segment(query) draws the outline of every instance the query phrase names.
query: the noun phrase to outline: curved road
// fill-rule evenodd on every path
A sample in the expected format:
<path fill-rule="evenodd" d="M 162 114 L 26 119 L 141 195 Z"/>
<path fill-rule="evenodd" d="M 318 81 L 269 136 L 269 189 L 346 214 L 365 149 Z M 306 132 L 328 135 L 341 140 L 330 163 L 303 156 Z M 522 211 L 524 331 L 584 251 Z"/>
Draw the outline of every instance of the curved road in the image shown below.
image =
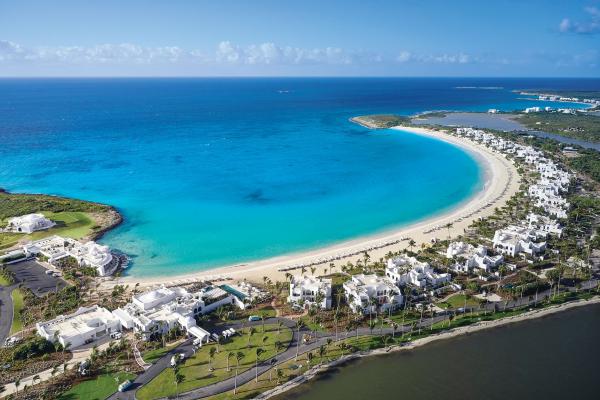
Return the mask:
<path fill-rule="evenodd" d="M 19 286 L 15 284 L 10 286 L 0 286 L 0 346 L 4 345 L 5 339 L 9 336 L 13 318 L 13 304 L 11 294 L 13 289 Z"/>

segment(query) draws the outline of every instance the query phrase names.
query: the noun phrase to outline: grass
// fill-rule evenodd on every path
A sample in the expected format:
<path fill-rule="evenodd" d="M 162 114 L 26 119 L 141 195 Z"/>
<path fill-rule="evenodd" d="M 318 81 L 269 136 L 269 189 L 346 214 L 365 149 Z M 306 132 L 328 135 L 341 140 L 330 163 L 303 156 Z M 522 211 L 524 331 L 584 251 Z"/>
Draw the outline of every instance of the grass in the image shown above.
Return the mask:
<path fill-rule="evenodd" d="M 277 325 L 267 324 L 263 335 L 261 324 L 255 327 L 256 332 L 251 337 L 247 333 L 249 328 L 240 329 L 241 334 L 233 337 L 230 341 L 220 345 L 220 351 L 216 353 L 212 363 L 212 372 L 209 365 L 209 352 L 211 348 L 217 348 L 216 344 L 204 345 L 194 356 L 187 360 L 180 368 L 180 373 L 184 376 L 184 380 L 179 386 L 180 393 L 208 385 L 234 376 L 236 368 L 227 369 L 227 356 L 229 352 L 242 352 L 245 356 L 240 362 L 239 373 L 255 366 L 256 348 L 261 348 L 265 350 L 260 359 L 264 360 L 273 357 L 277 352 L 274 345 L 275 341 L 279 341 L 284 345 L 280 351 L 284 351 L 291 339 L 292 333 L 290 329 L 285 327 L 281 327 L 281 333 L 277 333 Z M 174 372 L 172 368 L 168 368 L 135 393 L 138 400 L 147 400 L 176 395 L 177 391 L 174 381 Z M 236 366 L 236 360 L 232 357 L 229 362 L 231 367 Z"/>
<path fill-rule="evenodd" d="M 123 372 L 116 372 L 114 373 L 107 373 L 99 376 L 95 379 L 82 382 L 78 384 L 60 396 L 57 400 L 104 400 L 118 390 L 118 385 L 126 380 L 135 378 L 134 374 Z"/>
<path fill-rule="evenodd" d="M 10 331 L 11 335 L 23 329 L 23 322 L 21 317 L 21 313 L 23 309 L 24 305 L 24 295 L 20 289 L 14 289 L 11 294 L 12 299 L 13 303 L 13 319 Z"/>
<path fill-rule="evenodd" d="M 11 283 L 7 277 L 2 274 L 0 274 L 0 286 L 10 286 L 11 284 Z"/>
<path fill-rule="evenodd" d="M 465 307 L 465 297 L 466 299 L 466 307 L 475 307 L 479 306 L 479 301 L 475 298 L 471 296 L 462 294 L 455 294 L 444 301 L 437 303 L 438 306 L 445 309 L 450 308 L 460 308 Z"/>
<path fill-rule="evenodd" d="M 53 212 L 42 211 L 42 213 L 58 225 L 50 229 L 36 232 L 27 235 L 14 233 L 0 233 L 0 249 L 13 246 L 23 239 L 32 240 L 36 240 L 53 235 L 59 235 L 76 239 L 79 239 L 92 233 L 96 224 L 94 220 L 88 213 L 75 211 Z"/>
<path fill-rule="evenodd" d="M 143 352 L 142 357 L 146 363 L 153 363 L 164 356 L 166 354 L 178 345 L 178 343 L 176 344 L 168 345 L 164 347 L 146 351 Z"/>

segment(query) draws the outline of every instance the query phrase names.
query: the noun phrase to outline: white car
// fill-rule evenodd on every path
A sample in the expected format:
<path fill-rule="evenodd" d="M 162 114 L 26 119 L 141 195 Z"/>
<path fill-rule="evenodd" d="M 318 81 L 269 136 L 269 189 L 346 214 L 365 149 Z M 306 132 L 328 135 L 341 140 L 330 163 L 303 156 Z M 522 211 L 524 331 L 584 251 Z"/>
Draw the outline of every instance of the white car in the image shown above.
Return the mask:
<path fill-rule="evenodd" d="M 115 332 L 111 333 L 110 337 L 113 339 L 117 340 L 122 338 L 122 333 L 120 332 Z"/>

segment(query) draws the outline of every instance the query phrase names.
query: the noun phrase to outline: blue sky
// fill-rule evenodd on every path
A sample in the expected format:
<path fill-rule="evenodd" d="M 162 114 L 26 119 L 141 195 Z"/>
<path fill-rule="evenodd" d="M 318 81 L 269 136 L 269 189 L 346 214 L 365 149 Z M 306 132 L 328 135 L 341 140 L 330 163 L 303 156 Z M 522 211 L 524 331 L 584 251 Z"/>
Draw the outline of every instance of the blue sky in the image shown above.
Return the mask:
<path fill-rule="evenodd" d="M 465 0 L 355 1 L 351 0 L 255 1 L 157 1 L 60 1 L 0 0 L 0 76 L 338 76 L 600 76 L 600 0 L 469 1 Z"/>

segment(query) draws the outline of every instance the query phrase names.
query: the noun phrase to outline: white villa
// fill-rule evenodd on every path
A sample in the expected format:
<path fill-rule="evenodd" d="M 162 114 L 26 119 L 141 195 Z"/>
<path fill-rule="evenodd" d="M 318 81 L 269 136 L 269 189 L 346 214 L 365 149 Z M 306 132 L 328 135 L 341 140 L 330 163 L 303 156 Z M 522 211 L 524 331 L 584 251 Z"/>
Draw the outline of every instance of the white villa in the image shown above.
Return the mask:
<path fill-rule="evenodd" d="M 230 304 L 236 304 L 241 303 L 236 297 L 220 288 L 214 287 L 208 287 L 199 292 L 191 293 L 181 287 L 169 288 L 163 287 L 133 296 L 132 302 L 123 307 L 113 311 L 113 315 L 117 318 L 125 329 L 132 329 L 141 335 L 144 340 L 148 340 L 154 335 L 161 335 L 178 326 L 199 339 L 207 341 L 210 335 L 207 331 L 197 326 L 195 317 L 213 311 L 219 307 Z"/>
<path fill-rule="evenodd" d="M 400 290 L 390 278 L 386 277 L 381 277 L 374 274 L 368 275 L 360 274 L 352 276 L 351 280 L 347 281 L 343 284 L 347 301 L 351 309 L 356 313 L 360 312 L 364 313 L 375 312 L 378 308 L 383 312 L 399 307 L 403 302 L 403 297 Z"/>
<path fill-rule="evenodd" d="M 293 276 L 290 283 L 290 293 L 287 299 L 289 303 L 297 304 L 302 303 L 309 306 L 315 304 L 322 309 L 330 309 L 332 300 L 331 298 L 332 280 L 328 279 L 319 278 L 312 276 Z M 321 297 L 319 304 L 317 302 L 319 294 Z"/>
<path fill-rule="evenodd" d="M 523 253 L 530 256 L 534 256 L 545 251 L 546 246 L 546 242 L 540 242 L 541 239 L 545 239 L 547 234 L 542 231 L 514 225 L 511 225 L 504 229 L 497 230 L 494 235 L 493 242 L 494 249 L 500 253 L 514 257 L 519 254 Z"/>
<path fill-rule="evenodd" d="M 118 265 L 117 261 L 107 246 L 100 245 L 92 241 L 82 243 L 74 239 L 62 237 L 55 235 L 50 237 L 32 242 L 23 246 L 23 250 L 27 256 L 34 256 L 41 255 L 47 258 L 48 262 L 52 264 L 61 259 L 68 257 L 73 257 L 80 266 L 94 268 L 97 272 L 99 276 L 106 276 L 112 274 Z"/>
<path fill-rule="evenodd" d="M 477 248 L 470 244 L 462 242 L 451 242 L 448 247 L 446 255 L 447 259 L 455 259 L 464 260 L 464 262 L 456 262 L 451 268 L 458 272 L 468 273 L 475 269 L 488 272 L 504 263 L 504 259 L 502 255 L 491 256 L 487 254 L 487 249 L 483 246 L 478 246 Z"/>
<path fill-rule="evenodd" d="M 527 221 L 529 222 L 529 228 L 538 230 L 561 237 L 563 232 L 563 228 L 559 222 L 549 217 L 533 213 L 529 213 L 527 217 Z"/>
<path fill-rule="evenodd" d="M 431 287 L 438 287 L 451 280 L 451 276 L 447 273 L 437 274 L 428 263 L 420 262 L 414 257 L 409 257 L 403 254 L 402 256 L 388 260 L 385 272 L 387 277 L 394 281 L 397 286 L 412 285 L 420 288 Z"/>
<path fill-rule="evenodd" d="M 13 232 L 30 234 L 36 231 L 45 230 L 51 228 L 56 225 L 54 222 L 47 218 L 42 214 L 36 213 L 10 218 L 8 222 L 7 226 L 5 230 L 8 232 Z"/>
<path fill-rule="evenodd" d="M 45 322 L 37 323 L 36 328 L 39 335 L 52 342 L 57 341 L 65 347 L 68 343 L 71 348 L 76 348 L 86 344 L 91 343 L 110 334 L 121 330 L 121 323 L 111 312 L 104 308 L 95 305 L 91 307 L 81 307 L 74 313 L 64 316 L 60 316 L 52 320 Z"/>

